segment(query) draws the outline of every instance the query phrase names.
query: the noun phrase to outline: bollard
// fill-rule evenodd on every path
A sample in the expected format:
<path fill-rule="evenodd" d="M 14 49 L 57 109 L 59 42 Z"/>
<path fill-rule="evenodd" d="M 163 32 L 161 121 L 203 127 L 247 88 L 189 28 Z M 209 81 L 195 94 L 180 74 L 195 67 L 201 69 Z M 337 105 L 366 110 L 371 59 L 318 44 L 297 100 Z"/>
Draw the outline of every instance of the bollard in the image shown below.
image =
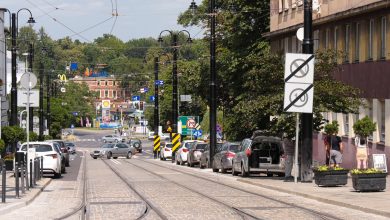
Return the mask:
<path fill-rule="evenodd" d="M 24 168 L 25 168 L 24 164 L 24 160 L 22 160 L 21 163 L 21 185 L 22 193 L 25 194 L 25 181 L 24 183 L 25 179 L 24 181 L 25 176 L 25 172 Z"/>
<path fill-rule="evenodd" d="M 43 178 L 43 156 L 41 156 L 41 178 Z"/>
<path fill-rule="evenodd" d="M 174 163 L 176 158 L 176 152 L 172 152 L 171 162 Z"/>
<path fill-rule="evenodd" d="M 36 158 L 34 158 L 34 182 L 33 180 L 34 186 L 38 185 L 36 183 L 36 169 L 37 167 L 36 162 Z"/>
<path fill-rule="evenodd" d="M 26 165 L 25 168 L 25 177 L 26 185 L 26 189 L 29 190 L 29 178 L 28 165 L 27 167 L 28 163 L 27 154 L 25 154 L 25 159 L 24 157 L 25 165 Z"/>
<path fill-rule="evenodd" d="M 33 172 L 32 167 L 32 159 L 30 159 L 30 171 L 29 169 L 30 173 L 30 187 L 33 188 L 34 187 L 33 184 L 33 175 L 31 174 L 33 174 L 32 170 Z"/>
<path fill-rule="evenodd" d="M 19 161 L 15 161 L 15 175 L 14 173 L 15 179 L 15 186 L 16 198 L 19 198 L 20 197 L 19 192 Z"/>
<path fill-rule="evenodd" d="M 2 203 L 5 203 L 6 201 L 6 169 L 4 161 L 3 160 L 2 169 Z"/>

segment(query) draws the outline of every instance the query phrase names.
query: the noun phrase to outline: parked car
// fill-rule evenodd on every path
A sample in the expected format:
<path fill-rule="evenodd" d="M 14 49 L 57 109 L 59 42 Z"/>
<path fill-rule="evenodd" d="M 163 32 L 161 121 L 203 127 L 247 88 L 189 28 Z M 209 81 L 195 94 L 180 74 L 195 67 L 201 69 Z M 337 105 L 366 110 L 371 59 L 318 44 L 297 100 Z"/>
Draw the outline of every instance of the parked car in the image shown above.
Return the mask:
<path fill-rule="evenodd" d="M 187 158 L 187 165 L 191 167 L 192 167 L 197 164 L 199 164 L 201 156 L 203 153 L 207 145 L 207 143 L 198 141 L 194 144 L 193 144 L 189 150 Z"/>
<path fill-rule="evenodd" d="M 121 142 L 125 142 L 125 138 L 123 138 L 120 136 L 115 134 L 113 135 L 107 135 L 103 137 L 102 136 L 102 141 L 105 143 L 109 142 L 113 142 L 117 143 Z"/>
<path fill-rule="evenodd" d="M 60 144 L 56 142 L 51 142 L 55 148 L 56 151 L 60 154 L 61 160 L 61 172 L 64 173 L 66 172 L 66 166 L 65 168 L 66 160 L 64 153 L 61 150 Z"/>
<path fill-rule="evenodd" d="M 222 145 L 220 150 L 216 153 L 214 155 L 213 160 L 213 164 L 212 168 L 214 172 L 218 172 L 220 168 L 221 173 L 226 173 L 227 170 L 231 170 L 232 168 L 232 160 L 235 155 L 238 151 L 239 147 L 239 143 L 238 143 L 227 142 Z"/>
<path fill-rule="evenodd" d="M 210 168 L 211 167 L 209 163 L 210 159 L 210 147 L 209 143 L 208 143 L 204 150 L 204 151 L 201 156 L 199 164 L 200 169 L 206 168 Z M 221 148 L 223 143 L 216 143 L 216 146 L 215 153 L 217 153 L 223 148 Z"/>
<path fill-rule="evenodd" d="M 124 143 L 106 143 L 99 149 L 93 151 L 89 154 L 95 159 L 99 157 L 106 157 L 107 159 L 111 159 L 111 157 L 115 159 L 119 157 L 125 157 L 129 160 L 135 153 L 135 148 Z"/>
<path fill-rule="evenodd" d="M 70 166 L 70 162 L 68 148 L 66 146 L 64 141 L 62 140 L 57 139 L 53 140 L 46 140 L 49 142 L 55 142 L 59 144 L 60 146 L 61 151 L 65 158 L 65 166 L 68 167 Z"/>
<path fill-rule="evenodd" d="M 181 144 L 179 148 L 176 153 L 176 164 L 184 165 L 187 161 L 187 157 L 189 149 L 196 141 L 197 140 L 184 140 Z"/>
<path fill-rule="evenodd" d="M 232 161 L 232 175 L 238 175 L 239 171 L 244 178 L 250 175 L 250 173 L 258 173 L 263 172 L 267 174 L 267 176 L 271 176 L 274 174 L 281 176 L 283 176 L 285 171 L 285 159 L 284 152 L 281 139 L 276 137 L 258 136 L 253 139 L 245 139 L 242 141 L 238 150 Z"/>
<path fill-rule="evenodd" d="M 154 132 L 149 132 L 148 136 L 148 140 L 154 140 Z"/>
<path fill-rule="evenodd" d="M 160 136 L 160 140 L 170 140 L 170 134 L 168 133 L 161 133 Z"/>
<path fill-rule="evenodd" d="M 140 139 L 134 138 L 130 138 L 132 139 L 129 139 L 127 143 L 131 146 L 134 147 L 140 154 L 142 151 L 142 143 Z"/>
<path fill-rule="evenodd" d="M 172 143 L 170 142 L 165 142 L 162 146 L 160 150 L 160 158 L 161 160 L 165 160 L 169 158 L 172 158 Z"/>
<path fill-rule="evenodd" d="M 65 142 L 65 146 L 68 148 L 68 152 L 72 154 L 76 153 L 76 147 L 74 143 L 70 142 Z"/>
<path fill-rule="evenodd" d="M 47 173 L 54 174 L 54 177 L 59 178 L 61 177 L 61 157 L 59 153 L 55 148 L 54 143 L 50 142 L 30 142 L 29 144 L 29 148 L 35 148 L 36 154 L 39 157 L 43 156 L 43 173 Z M 27 144 L 25 143 L 20 147 L 19 152 L 23 152 L 26 153 L 27 151 Z"/>

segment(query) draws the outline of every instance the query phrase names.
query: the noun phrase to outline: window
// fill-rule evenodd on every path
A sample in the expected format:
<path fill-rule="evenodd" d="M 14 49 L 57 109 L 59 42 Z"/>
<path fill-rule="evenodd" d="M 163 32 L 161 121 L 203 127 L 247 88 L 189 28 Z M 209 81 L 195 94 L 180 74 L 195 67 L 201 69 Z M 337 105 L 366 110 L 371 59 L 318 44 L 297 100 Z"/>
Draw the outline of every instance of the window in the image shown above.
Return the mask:
<path fill-rule="evenodd" d="M 105 81 L 105 85 L 107 86 L 108 85 L 108 81 Z"/>
<path fill-rule="evenodd" d="M 344 130 L 344 135 L 348 136 L 349 134 L 349 115 L 347 114 L 343 114 Z"/>
<path fill-rule="evenodd" d="M 107 90 L 105 90 L 105 97 L 108 97 L 109 93 L 109 91 Z"/>
<path fill-rule="evenodd" d="M 382 17 L 381 20 L 381 37 L 380 46 L 381 44 L 380 53 L 380 58 L 386 58 L 386 46 L 387 26 L 387 21 L 386 17 Z"/>
<path fill-rule="evenodd" d="M 334 40 L 333 38 L 334 42 L 334 49 L 337 53 L 338 49 L 338 40 L 337 42 L 338 38 L 338 27 L 335 27 L 334 32 Z"/>
<path fill-rule="evenodd" d="M 289 0 L 284 0 L 284 10 L 287 11 L 289 10 Z"/>
<path fill-rule="evenodd" d="M 117 98 L 117 91 L 114 90 L 113 93 L 113 98 Z"/>
<path fill-rule="evenodd" d="M 380 125 L 381 123 L 380 132 L 380 142 L 385 142 L 385 116 L 386 118 L 385 113 L 385 101 L 380 101 L 381 109 L 381 121 Z"/>
<path fill-rule="evenodd" d="M 283 1 L 285 0 L 279 0 L 279 13 L 282 13 L 283 11 Z"/>
<path fill-rule="evenodd" d="M 350 25 L 346 25 L 345 28 L 345 43 L 344 54 L 345 52 L 344 58 L 344 62 L 349 62 L 349 56 L 350 40 Z"/>
<path fill-rule="evenodd" d="M 368 60 L 372 60 L 373 58 L 373 39 L 374 25 L 374 21 L 372 18 L 369 22 L 368 39 Z"/>
<path fill-rule="evenodd" d="M 355 53 L 354 58 L 357 63 L 359 61 L 360 49 L 360 24 L 358 23 L 356 23 L 355 28 Z"/>
<path fill-rule="evenodd" d="M 314 43 L 313 41 L 314 47 L 314 52 L 318 50 L 319 48 L 319 30 L 315 30 L 313 33 L 313 39 Z"/>

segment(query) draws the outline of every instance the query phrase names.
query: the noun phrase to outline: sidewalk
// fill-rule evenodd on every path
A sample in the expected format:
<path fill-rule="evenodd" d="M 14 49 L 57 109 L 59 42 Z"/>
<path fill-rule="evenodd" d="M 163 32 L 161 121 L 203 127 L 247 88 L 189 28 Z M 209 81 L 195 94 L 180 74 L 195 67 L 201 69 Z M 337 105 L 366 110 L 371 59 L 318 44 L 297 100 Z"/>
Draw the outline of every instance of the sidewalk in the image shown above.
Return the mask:
<path fill-rule="evenodd" d="M 13 172 L 7 171 L 6 178 L 6 203 L 1 203 L 1 199 L 0 201 L 0 213 L 5 213 L 9 211 L 23 207 L 29 204 L 44 190 L 47 185 L 51 182 L 52 178 L 45 178 L 45 177 L 38 181 L 36 181 L 37 185 L 32 188 L 31 188 L 23 194 L 21 190 L 21 182 L 18 183 L 20 183 L 20 187 L 19 194 L 20 198 L 16 198 L 15 183 L 15 179 L 13 176 Z M 0 188 L 2 181 L 2 176 L 0 175 Z M 1 188 L 0 189 L 0 193 L 1 192 Z M 1 198 L 1 194 L 0 197 Z"/>
<path fill-rule="evenodd" d="M 347 185 L 335 187 L 319 187 L 314 183 L 305 183 L 283 182 L 283 179 L 274 177 L 274 178 L 259 176 L 253 176 L 249 178 L 237 178 L 237 181 L 269 189 L 287 193 L 296 195 L 326 203 L 359 210 L 388 217 L 390 217 L 390 177 L 388 176 L 386 180 L 386 187 L 385 191 L 379 192 L 357 192 L 353 189 L 351 176 L 349 177 Z"/>

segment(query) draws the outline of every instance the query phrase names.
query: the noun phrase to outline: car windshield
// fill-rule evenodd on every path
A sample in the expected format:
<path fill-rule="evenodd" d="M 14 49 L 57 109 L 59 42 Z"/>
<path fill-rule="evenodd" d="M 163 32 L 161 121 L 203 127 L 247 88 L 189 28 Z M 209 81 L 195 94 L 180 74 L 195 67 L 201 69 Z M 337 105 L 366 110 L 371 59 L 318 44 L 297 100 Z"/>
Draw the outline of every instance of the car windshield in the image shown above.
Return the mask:
<path fill-rule="evenodd" d="M 172 148 L 172 144 L 166 144 L 165 147 L 168 148 Z"/>
<path fill-rule="evenodd" d="M 186 148 L 188 149 L 192 147 L 195 143 L 196 142 L 187 142 L 185 145 Z"/>
<path fill-rule="evenodd" d="M 200 150 L 201 149 L 205 149 L 207 145 L 208 144 L 197 144 L 196 147 L 196 149 Z"/>
<path fill-rule="evenodd" d="M 65 143 L 66 146 L 71 147 L 75 145 L 72 143 Z"/>
<path fill-rule="evenodd" d="M 113 148 L 114 146 L 114 144 L 105 144 L 100 148 Z"/>
<path fill-rule="evenodd" d="M 229 147 L 229 151 L 235 152 L 235 153 L 239 151 L 239 145 L 230 145 Z"/>

